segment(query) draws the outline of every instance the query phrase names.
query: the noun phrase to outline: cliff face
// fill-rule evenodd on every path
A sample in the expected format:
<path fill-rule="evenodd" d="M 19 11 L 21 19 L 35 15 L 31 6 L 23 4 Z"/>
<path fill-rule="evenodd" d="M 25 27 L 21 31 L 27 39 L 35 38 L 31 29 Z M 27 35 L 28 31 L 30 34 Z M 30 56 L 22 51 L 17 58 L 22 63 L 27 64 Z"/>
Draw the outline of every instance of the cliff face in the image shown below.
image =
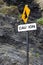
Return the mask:
<path fill-rule="evenodd" d="M 18 33 L 17 28 L 18 30 L 18 25 L 22 23 L 23 23 L 23 20 L 22 22 L 20 18 L 19 18 L 21 15 L 18 9 L 22 10 L 22 6 L 23 7 L 25 3 L 20 3 L 20 6 L 18 3 L 18 6 L 13 5 L 9 5 L 11 6 L 5 4 L 7 3 L 2 1 L 4 0 L 0 0 L 0 65 L 25 65 L 26 63 L 26 58 L 27 60 L 26 56 L 27 57 L 26 53 L 27 55 L 26 51 L 27 53 L 26 49 L 27 50 L 26 36 L 26 32 L 24 32 Z M 38 6 L 37 1 L 38 1 L 39 4 L 39 1 L 37 0 L 35 2 L 36 3 L 32 2 L 34 0 L 25 0 L 27 1 L 31 1 L 31 4 L 29 4 L 30 9 L 31 7 L 31 12 L 32 12 L 30 17 L 29 18 L 28 22 L 36 22 L 37 24 L 37 30 L 35 31 L 30 31 L 29 34 L 29 43 L 30 41 L 29 46 L 29 65 L 43 65 L 43 17 L 40 19 L 38 19 L 38 23 L 36 19 L 41 17 L 41 13 L 42 15 L 40 8 L 42 6 L 39 7 L 40 4 Z M 40 2 L 41 3 L 43 2 L 40 0 Z M 18 1 L 22 1 L 20 0 L 18 0 Z M 9 1 L 11 0 L 6 0 Z M 11 3 L 13 4 L 12 1 Z M 15 0 L 13 0 L 15 1 L 17 1 Z"/>
<path fill-rule="evenodd" d="M 11 6 L 11 5 L 15 6 L 16 5 L 17 6 L 20 13 L 22 13 L 24 8 L 24 5 L 28 4 L 28 5 L 31 10 L 31 12 L 30 17 L 34 19 L 35 17 L 35 19 L 40 18 L 42 14 L 41 15 L 41 11 L 39 5 L 39 3 L 38 5 L 35 1 L 34 3 L 34 0 L 5 0 L 4 3 L 5 1 L 6 5 Z M 36 14 L 37 14 L 37 15 L 36 16 Z"/>
<path fill-rule="evenodd" d="M 17 3 L 16 1 L 18 0 L 13 0 L 15 1 L 11 0 L 0 0 L 0 4 L 2 4 L 7 1 L 7 3 L 8 3 L 12 4 L 11 3 L 13 4 L 14 2 Z M 43 8 L 43 0 L 33 0 L 34 2 L 38 3 L 42 10 Z M 25 1 L 32 2 L 32 0 L 26 0 L 27 1 L 23 0 L 23 1 L 27 2 Z M 17 1 L 20 2 L 22 0 Z M 4 2 L 3 3 L 3 1 L 4 1 Z M 10 2 L 10 1 L 11 1 L 12 2 Z"/>
<path fill-rule="evenodd" d="M 26 32 L 24 32 L 18 33 L 17 30 L 17 26 L 20 24 L 17 22 L 22 22 L 16 19 L 18 18 L 14 17 L 1 14 L 0 15 L 0 64 L 3 65 L 25 65 L 26 63 L 26 48 L 27 50 L 26 46 L 27 48 L 26 37 Z M 37 28 L 37 30 L 35 31 L 30 31 L 29 34 L 29 42 L 30 40 L 29 46 L 30 44 L 29 48 L 29 52 L 30 56 L 29 54 L 29 61 L 31 62 L 28 62 L 32 65 L 38 65 L 36 64 L 41 65 L 43 65 L 43 59 L 42 61 L 43 57 L 43 51 L 42 53 L 43 47 L 43 25 L 39 25 L 38 23 Z M 30 22 L 30 21 L 29 20 L 29 22 Z M 32 22 L 33 22 L 33 21 L 32 20 Z M 34 20 L 34 22 L 35 22 L 35 21 Z M 42 50 L 41 51 L 41 49 L 42 49 Z M 36 61 L 37 61 L 37 62 L 36 63 Z"/>
<path fill-rule="evenodd" d="M 8 40 L 10 36 L 12 39 L 16 41 L 17 40 L 19 42 L 20 39 L 21 39 L 20 43 L 22 41 L 22 38 L 25 38 L 23 37 L 24 34 L 21 34 L 19 37 L 19 34 L 18 34 L 17 35 L 15 34 L 17 32 L 17 26 L 21 20 L 19 21 L 17 18 L 17 15 L 19 17 L 19 11 L 18 11 L 18 8 L 14 6 L 7 6 L 7 5 L 5 5 L 5 2 L 3 2 L 3 0 L 0 0 L 0 3 L 3 3 L 2 5 L 0 5 L 0 12 L 1 14 L 0 14 L 0 38 L 2 36 L 3 37 L 4 34 L 6 39 L 8 37 L 8 39 L 5 40 Z M 31 40 L 34 40 L 31 42 L 36 43 L 37 42 L 37 47 L 38 45 L 40 46 L 41 45 L 42 46 L 43 44 L 42 43 L 43 43 L 42 39 L 43 39 L 43 26 L 42 25 L 38 25 L 39 26 L 37 30 L 36 33 L 33 34 L 33 31 L 31 35 Z M 32 21 L 33 22 L 33 21 L 35 22 L 33 19 L 35 17 L 35 19 L 41 17 L 41 12 L 40 12 L 40 9 L 38 8 L 39 7 L 38 4 L 35 4 L 35 3 L 31 2 L 30 7 L 33 10 L 31 11 L 32 12 L 29 20 L 30 20 L 30 22 Z M 36 2 L 40 4 L 43 3 L 42 0 L 39 1 L 39 0 L 35 0 Z M 43 22 L 41 24 L 43 24 Z M 9 42 L 9 41 L 6 41 Z M 3 14 L 5 14 L 3 15 Z M 32 17 L 34 17 L 32 18 Z M 17 25 L 15 26 L 15 25 Z M 20 37 L 20 36 L 22 36 Z M 32 37 L 34 37 L 32 38 Z M 34 38 L 36 38 L 34 39 Z M 28 0 L 27 1 L 28 1 Z M 30 2 L 29 2 L 30 3 Z M 40 3 L 39 2 L 40 2 Z M 43 5 L 43 4 L 42 5 Z M 3 6 L 4 5 L 4 6 Z M 22 6 L 23 7 L 23 6 Z M 39 32 L 40 32 L 40 33 Z M 39 33 L 39 34 L 38 33 Z M 13 34 L 14 34 L 14 35 Z M 19 39 L 19 40 L 18 39 Z M 40 39 L 41 39 L 41 40 Z M 11 40 L 10 40 L 11 41 Z"/>
<path fill-rule="evenodd" d="M 43 0 L 33 0 L 37 3 L 38 3 L 42 11 L 43 7 Z"/>

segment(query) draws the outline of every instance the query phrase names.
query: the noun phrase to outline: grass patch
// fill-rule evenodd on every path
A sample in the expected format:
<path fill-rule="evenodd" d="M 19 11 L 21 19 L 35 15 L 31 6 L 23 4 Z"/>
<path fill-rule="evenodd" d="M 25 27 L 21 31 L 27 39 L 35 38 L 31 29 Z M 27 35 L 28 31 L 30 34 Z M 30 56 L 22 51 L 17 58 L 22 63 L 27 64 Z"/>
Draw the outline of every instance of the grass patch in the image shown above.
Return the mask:
<path fill-rule="evenodd" d="M 38 57 L 41 55 L 38 53 L 37 52 L 35 56 Z"/>
<path fill-rule="evenodd" d="M 43 17 L 39 19 L 37 19 L 37 21 L 38 23 L 42 25 L 43 25 Z"/>
<path fill-rule="evenodd" d="M 4 1 L 2 0 L 0 0 L 0 5 L 4 4 Z"/>
<path fill-rule="evenodd" d="M 19 12 L 17 6 L 5 6 L 1 8 L 0 9 L 0 13 L 13 15 L 16 14 L 16 16 Z"/>

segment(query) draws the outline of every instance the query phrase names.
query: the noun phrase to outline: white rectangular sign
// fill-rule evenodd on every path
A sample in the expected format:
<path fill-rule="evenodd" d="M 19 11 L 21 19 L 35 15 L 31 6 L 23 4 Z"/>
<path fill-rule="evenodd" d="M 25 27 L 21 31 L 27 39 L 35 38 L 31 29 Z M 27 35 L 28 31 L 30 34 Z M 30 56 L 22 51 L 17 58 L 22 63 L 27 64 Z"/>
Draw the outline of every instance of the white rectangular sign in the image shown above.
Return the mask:
<path fill-rule="evenodd" d="M 36 24 L 37 23 L 29 23 L 31 24 L 26 24 L 18 25 L 18 32 L 26 31 L 35 30 L 37 29 Z"/>

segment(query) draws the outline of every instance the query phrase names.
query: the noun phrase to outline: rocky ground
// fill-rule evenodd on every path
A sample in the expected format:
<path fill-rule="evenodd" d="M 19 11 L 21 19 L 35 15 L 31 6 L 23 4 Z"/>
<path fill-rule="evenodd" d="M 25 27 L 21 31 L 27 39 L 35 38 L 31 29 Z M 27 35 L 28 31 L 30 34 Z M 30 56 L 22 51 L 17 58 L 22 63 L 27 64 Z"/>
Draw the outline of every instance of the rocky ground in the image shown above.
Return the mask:
<path fill-rule="evenodd" d="M 10 65 L 8 64 L 13 65 L 24 65 L 26 61 L 26 54 L 25 49 L 24 51 L 22 47 L 22 49 L 20 48 L 16 48 L 16 46 L 13 46 L 8 44 L 6 45 L 0 45 L 0 65 Z"/>
<path fill-rule="evenodd" d="M 13 65 L 25 65 L 26 63 L 26 58 L 27 60 L 26 55 L 27 46 L 26 39 L 26 32 L 24 33 L 25 32 L 18 33 L 17 29 L 18 23 L 19 25 L 19 20 L 13 17 L 10 16 L 10 18 L 7 14 L 7 16 L 2 14 L 0 14 L 0 65 L 10 65 L 8 64 Z M 29 43 L 30 41 L 29 46 L 29 64 L 32 65 L 42 65 L 43 63 L 43 51 L 42 53 L 43 49 L 43 25 L 41 25 L 37 23 L 37 30 L 35 31 L 30 31 L 29 34 L 29 40 L 30 38 Z M 22 21 L 21 20 L 21 22 L 22 22 Z M 32 22 L 33 22 L 33 21 L 32 20 Z"/>
<path fill-rule="evenodd" d="M 26 32 L 24 32 L 18 33 L 18 32 L 17 28 L 19 24 L 23 24 L 23 22 L 20 17 L 21 16 L 19 12 L 17 7 L 13 6 L 8 7 L 7 5 L 6 7 L 4 2 L 4 8 L 3 5 L 3 1 L 1 6 L 0 4 L 1 9 L 0 7 L 0 65 L 26 65 L 27 55 L 27 49 L 26 36 Z M 42 26 L 43 22 L 40 23 L 40 21 L 38 24 L 37 20 L 31 17 L 30 16 L 28 23 L 35 22 L 37 23 L 37 30 L 35 31 L 30 31 L 29 34 L 29 65 L 43 65 L 43 24 Z M 43 17 L 42 18 L 43 20 Z"/>
<path fill-rule="evenodd" d="M 27 58 L 26 57 L 26 46 L 24 45 L 20 46 L 22 47 L 17 46 L 13 46 L 6 43 L 6 45 L 0 45 L 0 65 L 10 65 L 8 64 L 13 65 L 25 65 L 26 63 Z M 30 44 L 31 46 L 31 48 L 28 49 L 30 49 L 29 52 L 29 64 L 32 65 L 43 65 L 43 53 L 41 49 L 35 48 L 34 49 L 34 46 Z M 33 47 L 32 47 L 32 46 L 33 46 Z"/>

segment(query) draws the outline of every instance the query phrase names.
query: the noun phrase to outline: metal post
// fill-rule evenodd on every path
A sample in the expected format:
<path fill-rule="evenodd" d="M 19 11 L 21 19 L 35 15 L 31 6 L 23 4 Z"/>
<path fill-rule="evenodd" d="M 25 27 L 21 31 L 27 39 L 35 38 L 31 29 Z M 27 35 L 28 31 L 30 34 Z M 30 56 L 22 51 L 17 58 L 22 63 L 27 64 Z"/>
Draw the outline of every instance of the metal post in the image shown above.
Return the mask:
<path fill-rule="evenodd" d="M 27 65 L 29 65 L 29 32 L 27 30 L 26 34 L 26 38 L 27 46 Z"/>

